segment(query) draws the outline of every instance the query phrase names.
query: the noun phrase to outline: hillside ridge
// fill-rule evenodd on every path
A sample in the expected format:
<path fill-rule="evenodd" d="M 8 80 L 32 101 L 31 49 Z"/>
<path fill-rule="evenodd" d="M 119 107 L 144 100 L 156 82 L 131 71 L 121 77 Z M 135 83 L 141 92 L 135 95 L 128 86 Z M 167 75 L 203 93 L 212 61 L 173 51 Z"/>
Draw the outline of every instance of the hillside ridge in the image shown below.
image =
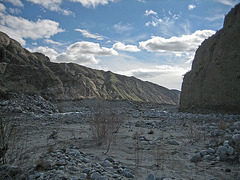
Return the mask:
<path fill-rule="evenodd" d="M 75 100 L 83 98 L 95 98 L 111 100 L 126 100 L 144 102 L 150 102 L 166 104 L 178 104 L 179 100 L 179 94 L 164 87 L 148 82 L 142 81 L 134 77 L 129 77 L 113 73 L 109 71 L 96 70 L 72 63 L 61 63 L 51 62 L 49 58 L 43 54 L 36 52 L 32 53 L 22 47 L 19 42 L 11 38 L 6 34 L 0 31 L 0 88 L 1 92 L 35 93 L 39 94 L 48 99 L 57 100 Z"/>

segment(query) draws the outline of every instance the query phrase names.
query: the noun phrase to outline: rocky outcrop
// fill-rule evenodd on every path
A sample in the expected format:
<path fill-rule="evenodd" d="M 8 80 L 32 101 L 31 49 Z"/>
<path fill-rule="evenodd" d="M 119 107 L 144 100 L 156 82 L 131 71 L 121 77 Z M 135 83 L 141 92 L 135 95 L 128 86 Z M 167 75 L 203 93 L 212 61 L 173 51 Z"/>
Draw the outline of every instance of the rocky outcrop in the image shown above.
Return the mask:
<path fill-rule="evenodd" d="M 10 38 L 4 33 L 0 32 L 0 95 L 5 97 L 4 92 L 12 92 L 23 93 L 38 94 L 46 98 L 56 100 L 75 100 L 83 98 L 95 98 L 113 100 L 125 100 L 145 102 L 151 102 L 169 104 L 178 104 L 179 98 L 179 94 L 166 88 L 157 85 L 149 82 L 144 82 L 134 77 L 128 77 L 112 73 L 111 71 L 106 72 L 92 69 L 71 63 L 58 63 L 50 62 L 49 58 L 40 53 L 32 53 L 25 49 L 16 41 Z"/>
<path fill-rule="evenodd" d="M 203 42 L 197 51 L 193 62 L 191 71 L 184 76 L 182 88 L 179 111 L 216 111 L 225 113 L 226 112 L 240 113 L 240 49 L 240 4 L 238 4 L 226 15 L 223 28 L 214 35 Z"/>

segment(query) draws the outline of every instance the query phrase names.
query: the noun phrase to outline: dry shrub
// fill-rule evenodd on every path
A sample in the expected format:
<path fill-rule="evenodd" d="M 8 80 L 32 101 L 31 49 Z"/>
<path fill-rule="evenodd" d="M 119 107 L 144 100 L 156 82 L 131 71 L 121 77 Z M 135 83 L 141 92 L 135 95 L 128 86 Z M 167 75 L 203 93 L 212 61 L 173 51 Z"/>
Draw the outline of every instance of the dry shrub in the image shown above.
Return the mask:
<path fill-rule="evenodd" d="M 205 136 L 206 135 L 201 134 L 201 132 L 197 129 L 196 125 L 192 124 L 190 124 L 189 123 L 188 128 L 186 132 L 186 136 L 189 140 L 189 143 L 193 144 L 192 145 L 197 142 L 203 137 L 204 140 Z"/>
<path fill-rule="evenodd" d="M 142 149 L 141 143 L 139 137 L 140 135 L 138 131 L 137 131 L 133 134 L 133 138 L 135 141 L 134 156 L 135 163 L 135 167 L 137 168 L 139 167 L 142 160 L 142 152 L 143 154 Z"/>
<path fill-rule="evenodd" d="M 137 130 L 136 132 L 133 133 L 133 139 L 136 140 L 139 138 L 139 134 Z"/>
<path fill-rule="evenodd" d="M 16 166 L 22 165 L 27 161 L 29 156 L 28 153 L 28 137 L 29 135 L 27 131 L 26 134 L 27 132 L 27 137 L 23 136 L 24 131 L 23 133 L 24 128 L 20 128 L 20 126 L 10 118 L 8 113 L 4 113 L 6 114 L 0 115 L 0 163 L 5 164 L 18 165 Z"/>
<path fill-rule="evenodd" d="M 155 155 L 154 153 L 155 157 L 155 163 L 156 167 L 161 168 L 163 168 L 163 163 L 165 154 L 162 147 L 162 144 L 160 145 L 155 146 Z"/>
<path fill-rule="evenodd" d="M 47 151 L 50 155 L 50 153 L 54 152 L 54 145 L 49 145 L 47 149 Z"/>
<path fill-rule="evenodd" d="M 116 138 L 115 134 L 116 134 L 123 123 L 125 118 L 117 113 L 118 112 L 111 107 L 105 106 L 107 105 L 103 102 L 100 102 L 96 107 L 94 110 L 94 114 L 92 119 L 90 123 L 92 136 L 95 141 L 100 145 L 107 145 L 107 151 L 105 154 L 108 152 L 112 143 L 115 139 Z"/>
<path fill-rule="evenodd" d="M 0 115 L 0 159 L 3 164 L 6 163 L 7 159 L 6 155 L 8 150 L 9 150 L 10 140 L 11 142 L 11 138 L 13 131 L 13 127 L 15 126 L 13 126 L 8 118 L 3 119 L 1 113 Z"/>
<path fill-rule="evenodd" d="M 226 130 L 227 128 L 226 122 L 222 121 L 220 121 L 217 126 L 218 128 L 218 129 L 222 130 Z"/>

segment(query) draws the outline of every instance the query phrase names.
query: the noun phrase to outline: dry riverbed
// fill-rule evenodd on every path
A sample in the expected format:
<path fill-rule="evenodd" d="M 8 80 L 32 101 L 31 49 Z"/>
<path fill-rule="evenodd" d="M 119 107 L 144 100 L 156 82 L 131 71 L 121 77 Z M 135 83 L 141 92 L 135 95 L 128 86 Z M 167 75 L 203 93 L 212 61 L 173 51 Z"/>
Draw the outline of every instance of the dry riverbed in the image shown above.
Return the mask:
<path fill-rule="evenodd" d="M 92 133 L 92 125 L 89 123 L 92 117 L 92 106 L 97 103 L 93 100 L 83 100 L 76 102 L 63 102 L 55 104 L 63 113 L 54 112 L 44 113 L 31 112 L 23 109 L 20 105 L 18 112 L 11 113 L 9 118 L 14 125 L 14 138 L 10 141 L 11 147 L 8 152 L 9 158 L 9 165 L 2 166 L 1 176 L 7 179 L 15 178 L 46 179 L 157 179 L 230 179 L 236 179 L 240 177 L 239 147 L 239 115 L 225 115 L 215 114 L 197 115 L 177 112 L 176 107 L 171 106 L 144 104 L 135 104 L 127 102 L 106 102 L 113 108 L 117 109 L 119 116 L 123 116 L 124 121 L 121 125 L 117 133 L 112 134 L 109 151 L 106 153 L 108 145 L 99 145 L 94 139 Z M 5 106 L 2 100 L 1 107 L 10 106 L 14 109 L 14 106 L 5 101 Z M 6 175 L 5 171 L 10 172 Z M 15 167 L 21 167 L 21 170 Z"/>

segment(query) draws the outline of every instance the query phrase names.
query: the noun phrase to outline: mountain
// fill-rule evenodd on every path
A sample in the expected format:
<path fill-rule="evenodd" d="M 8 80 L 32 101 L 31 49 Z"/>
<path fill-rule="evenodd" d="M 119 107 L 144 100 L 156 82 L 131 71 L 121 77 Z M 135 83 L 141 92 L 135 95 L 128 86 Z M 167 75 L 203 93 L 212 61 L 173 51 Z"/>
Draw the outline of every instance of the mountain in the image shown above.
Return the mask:
<path fill-rule="evenodd" d="M 145 102 L 151 102 L 177 105 L 179 101 L 179 94 L 171 91 L 168 89 L 149 82 L 145 82 L 133 77 L 129 77 L 121 75 L 115 74 L 109 71 L 106 72 L 89 68 L 72 63 L 57 63 L 51 62 L 49 58 L 43 54 L 39 53 L 32 53 L 25 49 L 15 40 L 10 38 L 4 33 L 0 32 L 0 93 L 8 92 L 29 93 L 36 93 L 41 95 L 46 98 L 56 100 L 75 100 L 83 98 L 96 98 L 112 100 L 125 100 Z"/>
<path fill-rule="evenodd" d="M 240 113 L 240 42 L 240 4 L 238 4 L 226 15 L 223 28 L 214 35 L 203 42 L 197 51 L 193 62 L 191 71 L 184 76 L 182 87 L 179 110 L 182 111 L 214 111 L 223 112 Z"/>

